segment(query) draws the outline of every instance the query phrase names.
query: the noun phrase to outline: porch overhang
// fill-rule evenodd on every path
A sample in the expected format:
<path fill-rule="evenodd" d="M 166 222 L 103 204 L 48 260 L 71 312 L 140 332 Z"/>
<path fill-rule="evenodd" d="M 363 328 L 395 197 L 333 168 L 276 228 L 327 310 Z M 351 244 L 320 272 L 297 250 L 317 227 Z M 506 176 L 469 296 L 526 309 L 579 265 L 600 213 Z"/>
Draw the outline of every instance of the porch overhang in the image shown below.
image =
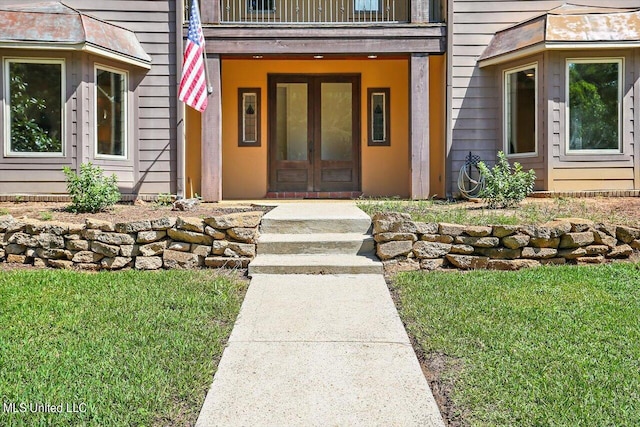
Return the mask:
<path fill-rule="evenodd" d="M 135 34 L 130 30 L 103 21 L 76 10 L 60 2 L 46 2 L 33 4 L 19 4 L 0 7 L 0 48 L 19 49 L 77 51 L 83 51 L 146 69 L 151 69 L 151 58 L 143 49 Z"/>
<path fill-rule="evenodd" d="M 342 55 L 370 53 L 381 54 L 412 54 L 417 53 L 444 54 L 446 46 L 446 26 L 442 24 L 415 25 L 407 24 L 395 24 L 391 25 L 351 26 L 345 25 L 301 26 L 273 27 L 258 25 L 246 26 L 224 25 L 207 26 L 203 28 L 208 53 L 224 55 L 248 55 L 253 54 L 276 55 L 312 55 L 317 53 Z"/>
<path fill-rule="evenodd" d="M 640 47 L 640 8 L 605 8 L 565 4 L 542 15 L 509 27 L 496 33 L 478 61 L 480 67 L 500 64 L 547 50 L 603 49 L 620 48 L 631 48 Z"/>

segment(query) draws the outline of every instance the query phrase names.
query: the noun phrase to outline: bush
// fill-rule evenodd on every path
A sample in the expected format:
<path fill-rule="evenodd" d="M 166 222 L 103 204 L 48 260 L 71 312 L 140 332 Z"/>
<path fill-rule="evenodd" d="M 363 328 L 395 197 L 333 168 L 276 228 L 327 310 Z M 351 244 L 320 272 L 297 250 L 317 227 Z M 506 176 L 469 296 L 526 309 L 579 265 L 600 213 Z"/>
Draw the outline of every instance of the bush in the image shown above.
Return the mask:
<path fill-rule="evenodd" d="M 66 177 L 68 192 L 72 200 L 69 210 L 73 212 L 87 212 L 94 213 L 102 210 L 118 202 L 120 198 L 120 193 L 117 184 L 117 178 L 114 173 L 110 177 L 105 177 L 101 168 L 90 163 L 83 163 L 80 167 L 80 172 L 78 176 L 70 167 L 66 166 L 62 169 Z"/>
<path fill-rule="evenodd" d="M 478 162 L 478 168 L 484 181 L 484 185 L 479 195 L 488 205 L 490 209 L 513 207 L 517 205 L 533 191 L 534 184 L 536 176 L 534 170 L 523 171 L 521 164 L 514 161 L 513 170 L 504 153 L 501 150 L 498 154 L 498 160 L 496 164 L 493 168 L 489 169 L 484 162 Z"/>

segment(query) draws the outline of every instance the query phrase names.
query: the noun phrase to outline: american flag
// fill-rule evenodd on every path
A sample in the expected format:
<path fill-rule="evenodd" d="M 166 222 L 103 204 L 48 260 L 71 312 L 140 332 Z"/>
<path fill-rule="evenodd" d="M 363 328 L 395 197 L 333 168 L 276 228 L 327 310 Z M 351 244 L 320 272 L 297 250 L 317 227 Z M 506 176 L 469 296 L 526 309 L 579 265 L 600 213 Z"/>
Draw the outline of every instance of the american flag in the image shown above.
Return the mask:
<path fill-rule="evenodd" d="M 179 90 L 179 100 L 185 103 L 189 106 L 201 112 L 205 110 L 208 102 L 207 97 L 207 86 L 203 56 L 204 52 L 204 37 L 202 31 L 197 0 L 192 0 L 190 15 L 187 41 L 185 48 L 182 72 L 182 77 Z"/>

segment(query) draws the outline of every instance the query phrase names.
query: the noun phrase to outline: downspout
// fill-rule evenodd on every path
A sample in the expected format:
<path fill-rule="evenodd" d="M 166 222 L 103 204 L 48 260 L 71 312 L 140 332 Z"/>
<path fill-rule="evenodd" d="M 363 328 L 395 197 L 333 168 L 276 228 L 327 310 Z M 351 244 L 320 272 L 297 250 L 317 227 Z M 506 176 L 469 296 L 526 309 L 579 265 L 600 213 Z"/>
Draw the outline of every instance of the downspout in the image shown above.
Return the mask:
<path fill-rule="evenodd" d="M 184 2 L 181 0 L 176 0 L 175 17 L 176 60 L 176 82 L 175 86 L 176 92 L 174 99 L 176 103 L 176 153 L 177 172 L 176 195 L 178 199 L 186 197 L 186 161 L 185 163 L 186 153 L 185 122 L 185 108 L 183 103 L 178 101 L 179 81 L 180 83 L 183 57 L 183 30 Z"/>
<path fill-rule="evenodd" d="M 453 174 L 452 167 L 451 151 L 453 138 L 452 137 L 452 85 L 453 29 L 453 0 L 448 0 L 446 3 L 447 13 L 446 11 L 447 19 L 446 23 L 447 29 L 446 65 L 446 96 L 445 103 L 446 115 L 445 138 L 446 142 L 445 153 L 446 158 L 445 163 L 445 193 L 447 198 L 452 198 L 451 186 Z"/>

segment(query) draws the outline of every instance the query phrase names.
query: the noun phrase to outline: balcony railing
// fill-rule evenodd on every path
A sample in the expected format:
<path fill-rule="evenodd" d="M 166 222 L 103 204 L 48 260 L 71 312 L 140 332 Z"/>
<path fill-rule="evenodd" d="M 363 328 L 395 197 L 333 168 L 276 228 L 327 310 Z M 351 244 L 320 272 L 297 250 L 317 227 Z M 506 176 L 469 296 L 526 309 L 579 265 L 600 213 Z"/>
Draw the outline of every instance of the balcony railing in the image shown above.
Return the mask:
<path fill-rule="evenodd" d="M 294 24 L 317 23 L 337 24 L 341 23 L 350 24 L 393 23 L 408 22 L 408 0 L 220 0 L 221 8 L 221 22 L 232 24 Z"/>

